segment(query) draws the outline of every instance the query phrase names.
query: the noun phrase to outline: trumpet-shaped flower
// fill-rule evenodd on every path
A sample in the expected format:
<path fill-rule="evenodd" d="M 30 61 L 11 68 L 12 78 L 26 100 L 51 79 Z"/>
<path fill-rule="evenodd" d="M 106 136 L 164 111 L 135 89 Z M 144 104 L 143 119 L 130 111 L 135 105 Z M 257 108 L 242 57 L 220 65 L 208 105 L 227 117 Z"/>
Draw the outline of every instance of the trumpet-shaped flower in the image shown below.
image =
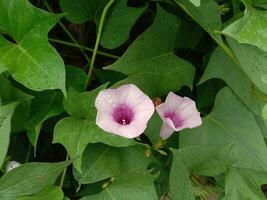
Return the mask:
<path fill-rule="evenodd" d="M 154 107 L 153 103 L 148 96 L 143 93 L 139 88 L 132 84 L 128 84 L 120 87 L 116 89 L 108 89 L 101 91 L 98 95 L 96 99 L 95 105 L 97 109 L 97 114 L 96 123 L 99 127 L 108 132 L 127 138 L 133 138 L 138 136 L 143 133 L 146 127 L 147 127 L 147 123 L 151 117 L 154 111 Z"/>
<path fill-rule="evenodd" d="M 170 92 L 167 96 L 165 103 L 163 103 L 156 107 L 157 112 L 163 121 L 163 125 L 162 125 L 160 133 L 160 137 L 165 140 L 171 136 L 173 132 L 178 131 L 180 131 L 186 128 L 194 128 L 199 126 L 203 123 L 201 119 L 200 114 L 197 109 L 194 101 L 187 97 L 181 97 L 177 95 L 172 92 Z"/>

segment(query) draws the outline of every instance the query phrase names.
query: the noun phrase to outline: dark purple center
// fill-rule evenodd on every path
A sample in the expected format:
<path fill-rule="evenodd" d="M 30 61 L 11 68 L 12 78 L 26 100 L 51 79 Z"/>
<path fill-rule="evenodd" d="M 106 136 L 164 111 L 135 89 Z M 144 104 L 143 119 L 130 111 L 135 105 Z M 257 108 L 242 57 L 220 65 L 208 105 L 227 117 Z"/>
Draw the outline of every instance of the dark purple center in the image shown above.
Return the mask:
<path fill-rule="evenodd" d="M 130 124 L 133 120 L 134 116 L 134 111 L 133 113 L 132 107 L 131 109 L 128 105 L 124 104 L 120 104 L 114 108 L 112 115 L 114 120 L 118 123 L 122 125 L 126 125 Z"/>
<path fill-rule="evenodd" d="M 165 118 L 167 118 L 171 119 L 175 127 L 176 128 L 182 126 L 183 122 L 183 120 L 174 112 L 165 112 L 164 115 Z"/>

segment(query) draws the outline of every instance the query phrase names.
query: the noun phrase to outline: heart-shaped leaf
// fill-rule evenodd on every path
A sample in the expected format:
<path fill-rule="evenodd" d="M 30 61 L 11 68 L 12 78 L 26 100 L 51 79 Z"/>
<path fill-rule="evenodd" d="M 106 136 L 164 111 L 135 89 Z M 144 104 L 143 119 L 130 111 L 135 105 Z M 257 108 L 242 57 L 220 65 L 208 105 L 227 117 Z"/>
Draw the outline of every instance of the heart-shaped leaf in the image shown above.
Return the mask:
<path fill-rule="evenodd" d="M 0 31 L 10 36 L 12 39 L 8 40 L 3 34 L 0 34 L 0 58 L 1 62 L 0 67 L 0 72 L 7 71 L 10 73 L 15 80 L 21 83 L 30 89 L 40 91 L 48 89 L 61 89 L 64 94 L 65 92 L 65 70 L 63 61 L 56 51 L 48 42 L 47 35 L 49 31 L 62 16 L 63 15 L 54 15 L 34 7 L 26 0 L 0 0 Z M 8 21 L 13 23 L 5 23 Z"/>

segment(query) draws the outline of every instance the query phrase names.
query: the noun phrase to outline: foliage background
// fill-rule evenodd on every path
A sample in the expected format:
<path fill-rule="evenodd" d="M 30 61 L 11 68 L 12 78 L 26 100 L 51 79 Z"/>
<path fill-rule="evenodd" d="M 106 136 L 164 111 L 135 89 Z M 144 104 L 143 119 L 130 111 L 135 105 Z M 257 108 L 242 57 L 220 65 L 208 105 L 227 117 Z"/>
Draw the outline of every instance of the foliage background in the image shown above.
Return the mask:
<path fill-rule="evenodd" d="M 0 189 L 0 199 L 6 200 L 73 199 L 111 199 L 122 200 L 126 199 L 141 200 L 167 199 L 188 200 L 198 199 L 249 200 L 266 199 L 265 195 L 267 179 L 266 121 L 267 117 L 267 33 L 267 2 L 263 0 L 95 0 L 74 1 L 70 0 L 49 1 L 35 0 L 0 0 L 0 164 L 1 168 Z M 159 133 L 161 122 L 156 114 L 152 117 L 144 134 L 139 138 L 130 140 L 109 134 L 98 128 L 95 123 L 96 111 L 94 105 L 96 95 L 102 90 L 108 87 L 115 87 L 127 83 L 134 83 L 152 98 L 164 98 L 169 91 L 173 91 L 182 96 L 187 96 L 195 100 L 203 118 L 203 125 L 195 129 L 182 131 L 175 134 L 165 142 L 160 142 Z M 12 159 L 24 164 L 8 173 L 5 168 Z"/>

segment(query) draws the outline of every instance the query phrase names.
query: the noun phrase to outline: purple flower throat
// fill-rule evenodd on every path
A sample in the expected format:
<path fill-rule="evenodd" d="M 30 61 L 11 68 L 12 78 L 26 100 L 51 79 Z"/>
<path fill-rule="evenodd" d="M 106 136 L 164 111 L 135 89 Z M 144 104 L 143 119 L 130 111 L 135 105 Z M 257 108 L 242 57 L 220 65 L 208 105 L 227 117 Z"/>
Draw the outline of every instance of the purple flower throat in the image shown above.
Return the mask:
<path fill-rule="evenodd" d="M 120 104 L 116 106 L 113 111 L 112 115 L 114 120 L 118 123 L 122 125 L 127 125 L 131 123 L 133 121 L 134 117 L 134 113 L 131 107 L 130 107 L 126 104 Z"/>
<path fill-rule="evenodd" d="M 183 121 L 176 113 L 172 111 L 169 111 L 164 113 L 164 117 L 167 118 L 171 119 L 175 127 L 175 128 L 179 127 L 183 125 Z"/>

